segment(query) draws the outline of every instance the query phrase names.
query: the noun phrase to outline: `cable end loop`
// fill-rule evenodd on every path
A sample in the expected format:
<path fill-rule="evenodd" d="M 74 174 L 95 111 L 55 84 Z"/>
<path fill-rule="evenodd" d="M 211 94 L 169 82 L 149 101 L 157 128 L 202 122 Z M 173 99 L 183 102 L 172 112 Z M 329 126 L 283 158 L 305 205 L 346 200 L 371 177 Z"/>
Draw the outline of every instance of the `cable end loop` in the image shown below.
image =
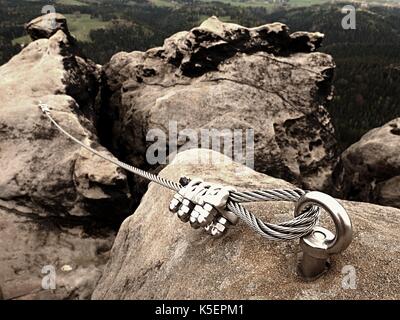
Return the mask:
<path fill-rule="evenodd" d="M 44 103 L 40 103 L 39 106 L 39 107 L 44 114 L 50 114 L 50 110 L 48 105 Z"/>

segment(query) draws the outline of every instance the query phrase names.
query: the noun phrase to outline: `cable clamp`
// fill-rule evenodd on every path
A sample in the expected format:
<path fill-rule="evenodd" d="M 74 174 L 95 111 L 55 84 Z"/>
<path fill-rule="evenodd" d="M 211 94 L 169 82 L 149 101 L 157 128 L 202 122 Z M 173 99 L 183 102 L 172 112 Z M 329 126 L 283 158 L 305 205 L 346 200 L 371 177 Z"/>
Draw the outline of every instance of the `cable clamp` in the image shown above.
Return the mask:
<path fill-rule="evenodd" d="M 195 229 L 204 228 L 207 232 L 213 236 L 218 237 L 224 234 L 229 226 L 237 223 L 239 218 L 233 212 L 229 211 L 226 206 L 230 193 L 237 190 L 230 186 L 225 186 L 217 184 L 204 182 L 202 179 L 196 179 L 191 180 L 176 193 L 170 203 L 169 210 L 177 215 L 180 220 L 184 222 L 190 222 L 191 227 Z"/>

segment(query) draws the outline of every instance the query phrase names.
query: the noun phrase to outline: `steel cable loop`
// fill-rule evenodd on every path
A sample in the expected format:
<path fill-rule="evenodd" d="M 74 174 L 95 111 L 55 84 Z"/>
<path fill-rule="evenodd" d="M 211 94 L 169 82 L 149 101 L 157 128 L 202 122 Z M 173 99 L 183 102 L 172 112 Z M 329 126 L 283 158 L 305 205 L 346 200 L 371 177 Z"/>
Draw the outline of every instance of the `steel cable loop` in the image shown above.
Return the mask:
<path fill-rule="evenodd" d="M 301 214 L 296 218 L 290 221 L 279 224 L 273 224 L 265 223 L 256 217 L 239 203 L 229 201 L 227 205 L 228 209 L 233 212 L 249 225 L 252 229 L 265 238 L 275 241 L 286 240 L 293 240 L 304 236 L 310 233 L 316 225 L 318 219 L 309 217 L 303 218 Z M 313 206 L 308 211 L 318 218 L 320 211 L 318 207 Z M 292 226 L 292 228 L 280 228 L 284 225 L 293 221 L 296 220 L 297 227 Z"/>
<path fill-rule="evenodd" d="M 312 206 L 306 209 L 303 213 L 291 220 L 277 224 L 264 223 L 239 203 L 243 203 L 265 201 L 297 201 L 307 192 L 300 189 L 271 189 L 269 190 L 239 191 L 230 192 L 230 196 L 227 203 L 227 208 L 240 218 L 256 232 L 265 238 L 275 241 L 282 240 L 291 240 L 300 238 L 310 233 L 318 221 L 320 213 L 320 208 L 316 206 Z M 44 114 L 56 127 L 62 133 L 79 145 L 94 154 L 128 171 L 138 175 L 172 190 L 179 191 L 183 186 L 180 184 L 130 165 L 123 162 L 117 159 L 107 156 L 85 144 L 67 132 L 52 118 L 48 106 L 44 104 L 39 105 Z"/>

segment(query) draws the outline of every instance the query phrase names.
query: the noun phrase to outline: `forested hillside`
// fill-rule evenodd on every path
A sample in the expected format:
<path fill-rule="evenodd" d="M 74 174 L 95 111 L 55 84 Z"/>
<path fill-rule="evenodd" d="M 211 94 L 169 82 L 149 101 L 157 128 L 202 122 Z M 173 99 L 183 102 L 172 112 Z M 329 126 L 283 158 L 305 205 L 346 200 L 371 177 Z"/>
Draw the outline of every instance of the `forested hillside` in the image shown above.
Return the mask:
<path fill-rule="evenodd" d="M 356 30 L 345 30 L 340 26 L 343 15 L 340 10 L 344 4 L 327 4 L 295 8 L 290 8 L 290 3 L 284 6 L 254 6 L 232 5 L 228 3 L 201 1 L 153 1 L 139 0 L 135 1 L 113 0 L 94 1 L 60 0 L 55 2 L 56 10 L 67 16 L 72 33 L 77 37 L 84 54 L 98 63 L 105 64 L 114 53 L 121 51 L 144 50 L 162 44 L 165 38 L 178 31 L 189 29 L 197 25 L 208 16 L 215 15 L 223 20 L 235 22 L 247 26 L 254 26 L 276 21 L 284 22 L 293 30 L 321 31 L 327 36 L 324 41 L 322 51 L 332 54 L 337 64 L 335 97 L 329 107 L 336 128 L 339 141 L 342 148 L 358 140 L 365 132 L 394 118 L 400 116 L 400 9 L 381 6 L 358 7 L 356 18 Z M 0 64 L 4 63 L 28 41 L 22 24 L 41 14 L 41 8 L 50 2 L 44 1 L 0 0 Z"/>
<path fill-rule="evenodd" d="M 400 117 L 400 9 L 379 7 L 359 9 L 356 16 L 356 30 L 344 30 L 341 26 L 341 20 L 344 15 L 340 11 L 340 5 L 323 5 L 303 9 L 281 10 L 269 15 L 269 19 L 286 23 L 295 30 L 299 29 L 324 32 L 326 36 L 321 50 L 333 55 L 337 66 L 335 84 L 335 97 L 329 108 L 334 120 L 340 144 L 344 147 L 358 140 L 362 134 L 374 127 L 379 126 L 396 117 Z"/>

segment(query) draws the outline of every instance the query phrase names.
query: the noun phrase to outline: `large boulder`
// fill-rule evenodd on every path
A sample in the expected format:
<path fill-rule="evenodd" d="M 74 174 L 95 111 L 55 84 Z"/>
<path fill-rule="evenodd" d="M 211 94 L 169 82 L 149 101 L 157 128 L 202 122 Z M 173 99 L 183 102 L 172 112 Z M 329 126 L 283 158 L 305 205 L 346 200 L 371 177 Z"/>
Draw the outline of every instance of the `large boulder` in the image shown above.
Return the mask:
<path fill-rule="evenodd" d="M 115 166 L 85 151 L 60 133 L 41 112 L 38 106 L 40 102 L 48 104 L 55 119 L 76 137 L 100 151 L 111 156 L 99 143 L 95 127 L 96 119 L 94 104 L 99 85 L 99 67 L 91 61 L 76 55 L 76 47 L 60 27 L 50 38 L 42 38 L 31 43 L 6 64 L 0 67 L 0 166 L 2 170 L 0 177 L 0 236 L 1 240 L 0 261 L 0 284 L 6 299 L 21 296 L 37 297 L 35 292 L 40 291 L 39 277 L 42 266 L 51 264 L 58 268 L 63 263 L 73 264 L 75 269 L 68 274 L 69 284 L 54 293 L 54 297 L 88 297 L 98 277 L 104 259 L 97 257 L 112 244 L 114 230 L 109 230 L 105 236 L 96 233 L 97 224 L 110 227 L 120 224 L 121 216 L 128 214 L 130 200 L 130 194 L 125 173 Z M 73 287 L 82 281 L 87 284 L 85 294 Z M 116 208 L 116 212 L 109 209 Z"/>
<path fill-rule="evenodd" d="M 381 127 L 373 129 L 364 135 L 359 141 L 352 145 L 342 153 L 341 159 L 335 172 L 335 183 L 340 194 L 350 199 L 376 203 L 400 208 L 400 118 L 396 118 Z"/>
<path fill-rule="evenodd" d="M 354 230 L 353 241 L 346 251 L 333 257 L 331 270 L 316 281 L 305 283 L 296 273 L 297 254 L 299 250 L 298 241 L 282 242 L 269 242 L 259 236 L 241 221 L 222 238 L 214 239 L 201 230 L 194 230 L 168 211 L 169 202 L 173 195 L 172 191 L 152 183 L 135 213 L 123 222 L 113 246 L 110 259 L 92 297 L 96 299 L 396 299 L 400 298 L 399 286 L 400 282 L 400 236 L 398 230 L 400 219 L 400 209 L 347 201 L 340 201 L 352 219 Z M 176 181 L 183 175 L 236 186 L 240 189 L 262 189 L 292 186 L 285 181 L 273 178 L 233 162 L 224 156 L 213 153 L 214 161 L 199 165 L 199 157 L 210 157 L 212 150 L 196 149 L 178 154 L 174 161 L 161 172 L 162 176 Z M 293 204 L 285 202 L 266 202 L 249 205 L 250 209 L 265 221 L 281 221 L 291 219 L 293 215 Z"/>
<path fill-rule="evenodd" d="M 104 68 L 102 122 L 114 151 L 126 160 L 138 166 L 146 166 L 146 151 L 153 141 L 147 141 L 146 136 L 151 129 L 160 129 L 168 134 L 170 124 L 176 120 L 179 133 L 178 148 L 198 147 L 191 136 L 185 136 L 182 129 L 194 129 L 200 137 L 200 129 L 254 129 L 255 169 L 293 182 L 306 188 L 323 189 L 329 188 L 332 167 L 336 162 L 336 143 L 330 118 L 324 106 L 331 96 L 331 80 L 335 64 L 330 55 L 314 52 L 322 42 L 323 34 L 317 33 L 297 32 L 290 34 L 286 25 L 279 23 L 268 24 L 255 28 L 247 28 L 234 24 L 221 22 L 214 16 L 190 31 L 180 32 L 165 40 L 163 47 L 150 49 L 146 52 L 121 52 L 113 56 L 111 60 Z"/>

